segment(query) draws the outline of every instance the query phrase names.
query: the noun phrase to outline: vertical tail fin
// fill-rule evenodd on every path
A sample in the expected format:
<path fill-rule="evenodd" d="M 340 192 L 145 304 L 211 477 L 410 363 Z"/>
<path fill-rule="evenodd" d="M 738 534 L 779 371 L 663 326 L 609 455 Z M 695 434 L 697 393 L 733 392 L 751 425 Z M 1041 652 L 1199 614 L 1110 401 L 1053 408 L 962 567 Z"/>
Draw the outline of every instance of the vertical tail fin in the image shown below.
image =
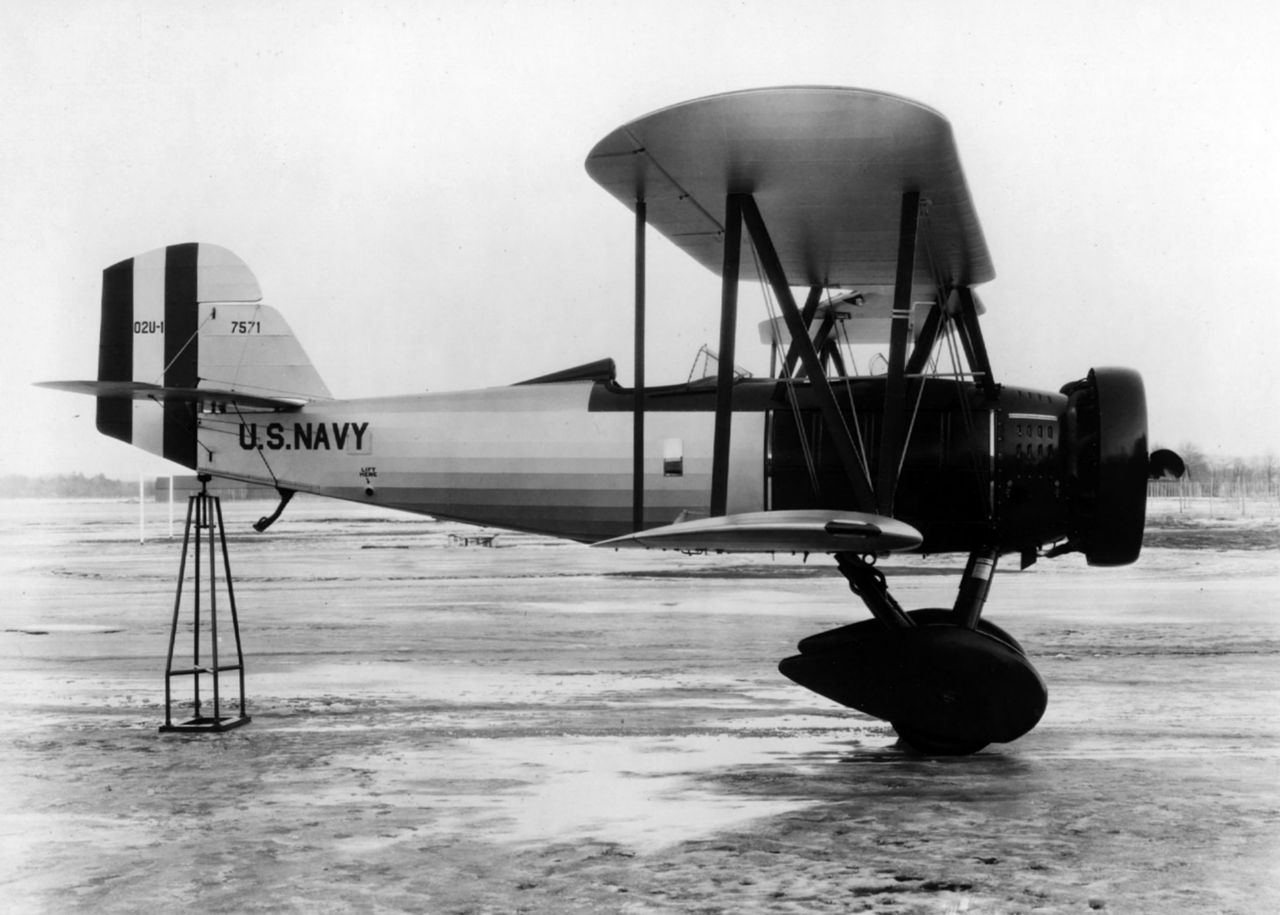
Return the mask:
<path fill-rule="evenodd" d="M 110 266 L 103 273 L 98 381 L 161 388 L 155 395 L 98 396 L 97 425 L 98 431 L 189 467 L 196 465 L 196 416 L 201 392 L 231 392 L 266 398 L 328 399 L 330 394 L 281 315 L 264 304 L 256 277 L 236 255 L 218 246 L 192 242 L 157 249 Z"/>

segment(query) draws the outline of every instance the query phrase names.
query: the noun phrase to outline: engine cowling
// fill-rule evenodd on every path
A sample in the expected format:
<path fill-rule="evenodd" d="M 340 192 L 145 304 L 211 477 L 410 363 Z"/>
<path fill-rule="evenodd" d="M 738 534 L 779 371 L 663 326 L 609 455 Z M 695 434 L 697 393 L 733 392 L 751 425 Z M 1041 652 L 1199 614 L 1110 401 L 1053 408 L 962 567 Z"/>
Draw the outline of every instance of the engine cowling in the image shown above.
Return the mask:
<path fill-rule="evenodd" d="M 1071 490 L 1071 545 L 1084 553 L 1090 566 L 1112 566 L 1133 563 L 1140 554 L 1143 539 L 1149 466 L 1145 391 L 1140 374 L 1127 368 L 1094 368 L 1086 378 L 1063 386 L 1060 392 L 1068 396 L 1065 444 L 1067 449 L 1068 479 Z"/>

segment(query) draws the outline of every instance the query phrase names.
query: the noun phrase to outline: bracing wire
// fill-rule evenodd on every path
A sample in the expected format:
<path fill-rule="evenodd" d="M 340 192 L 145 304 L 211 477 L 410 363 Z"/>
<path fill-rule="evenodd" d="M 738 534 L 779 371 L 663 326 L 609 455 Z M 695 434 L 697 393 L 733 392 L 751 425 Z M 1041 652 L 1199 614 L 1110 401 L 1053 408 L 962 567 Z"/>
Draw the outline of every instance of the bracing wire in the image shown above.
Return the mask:
<path fill-rule="evenodd" d="M 958 393 L 965 430 L 966 440 L 972 444 L 975 426 L 972 408 L 963 387 L 959 346 L 956 341 L 954 323 L 948 318 L 945 325 L 946 339 Z M 976 449 L 971 448 L 970 452 L 979 487 L 979 498 L 990 521 L 991 507 L 984 495 L 989 487 L 986 474 L 983 469 Z"/>
<path fill-rule="evenodd" d="M 201 322 L 188 338 L 184 341 L 171 360 L 163 366 L 161 374 L 155 383 L 159 386 L 163 386 L 163 380 L 164 376 L 183 354 L 188 347 L 196 340 L 200 332 L 203 328 L 213 317 L 214 311 L 211 311 L 210 315 Z"/>
<path fill-rule="evenodd" d="M 911 416 L 897 468 L 897 475 L 900 476 L 903 469 L 908 448 L 919 413 L 924 393 L 926 378 L 918 378 L 918 391 L 916 401 Z"/>
<path fill-rule="evenodd" d="M 845 392 L 850 405 L 851 415 L 854 424 L 856 451 L 860 466 L 869 486 L 874 489 L 871 479 L 871 475 L 865 449 L 860 420 L 849 376 L 846 374 L 844 381 Z M 844 322 L 839 321 L 839 330 L 842 340 L 850 355 L 850 361 L 856 375 L 857 367 L 852 355 L 852 347 Z"/>
<path fill-rule="evenodd" d="M 263 462 L 264 466 L 271 477 L 274 486 L 279 487 L 279 480 L 270 465 L 263 450 L 260 447 L 255 449 Z M 244 417 L 241 412 L 239 404 L 233 401 L 232 406 L 238 419 L 239 419 L 242 426 L 244 423 Z"/>
<path fill-rule="evenodd" d="M 247 334 L 244 338 L 239 357 L 231 382 L 233 386 L 239 382 L 241 371 L 244 365 L 248 350 L 250 337 Z M 260 320 L 262 312 L 262 303 L 260 302 L 255 304 L 253 318 Z"/>
<path fill-rule="evenodd" d="M 942 327 L 952 365 L 952 375 L 956 385 L 967 442 L 972 443 L 975 425 L 972 408 L 964 388 L 962 365 L 955 336 L 957 332 L 951 317 L 944 312 Z M 938 306 L 942 307 L 946 304 L 943 296 L 947 288 L 942 279 L 931 243 L 931 234 L 928 230 L 928 211 L 927 206 L 923 214 L 922 224 L 925 246 L 939 299 Z M 990 521 L 993 508 L 982 494 L 990 488 L 990 483 L 983 468 L 976 449 L 970 449 L 980 492 L 980 499 Z M 969 366 L 968 376 L 973 378 L 973 367 Z"/>
<path fill-rule="evenodd" d="M 807 471 L 815 497 L 820 494 L 820 484 L 816 468 L 816 464 L 806 432 L 801 423 L 802 418 L 794 386 L 795 382 L 794 373 L 788 373 L 784 386 L 792 412 Z M 772 327 L 777 328 L 777 316 L 771 290 L 763 278 L 763 272 L 755 249 L 754 240 L 750 246 L 757 278 L 760 283 L 767 313 Z M 780 340 L 776 332 L 770 335 L 776 358 L 785 359 L 786 354 L 782 350 Z"/>

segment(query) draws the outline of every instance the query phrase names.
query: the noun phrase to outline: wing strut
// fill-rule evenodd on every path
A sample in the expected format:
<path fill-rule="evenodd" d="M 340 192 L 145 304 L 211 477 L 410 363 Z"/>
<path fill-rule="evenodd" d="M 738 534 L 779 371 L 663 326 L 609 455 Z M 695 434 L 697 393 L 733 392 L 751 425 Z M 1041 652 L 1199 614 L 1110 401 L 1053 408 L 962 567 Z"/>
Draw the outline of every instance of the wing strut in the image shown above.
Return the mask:
<path fill-rule="evenodd" d="M 875 501 L 870 484 L 863 472 L 858 457 L 858 448 L 840 412 L 834 393 L 823 369 L 821 360 L 810 339 L 807 325 L 795 302 L 784 271 L 754 198 L 749 194 L 729 194 L 730 200 L 737 199 L 748 231 L 763 269 L 785 319 L 795 349 L 808 376 L 820 411 L 854 494 L 855 510 L 874 511 Z M 731 227 L 726 224 L 726 239 Z"/>
<path fill-rule="evenodd" d="M 905 443 L 906 429 L 906 349 L 911 308 L 911 298 L 921 194 L 917 191 L 907 191 L 902 194 L 898 252 L 885 399 L 883 430 L 880 443 L 876 489 L 878 513 L 891 517 L 899 464 L 898 457 Z"/>
<path fill-rule="evenodd" d="M 922 373 L 927 366 L 942 325 L 944 313 L 940 304 L 935 303 L 930 309 L 906 367 L 906 374 L 911 375 Z"/>
<path fill-rule="evenodd" d="M 645 341 L 645 259 L 646 201 L 641 195 L 636 201 L 635 222 L 635 271 L 634 378 L 633 429 L 633 530 L 639 531 L 644 528 L 644 428 Z"/>
<path fill-rule="evenodd" d="M 968 362 L 985 394 L 990 397 L 994 397 L 998 388 L 993 376 L 990 362 L 978 319 L 977 308 L 972 289 L 966 286 L 959 286 L 956 291 L 958 295 L 958 313 L 960 337 Z"/>
<path fill-rule="evenodd" d="M 726 207 L 722 283 L 721 317 L 715 421 L 713 443 L 713 464 L 710 515 L 715 517 L 727 514 L 727 502 L 736 334 L 737 299 L 739 280 L 741 236 L 741 202 L 738 195 L 730 194 L 726 200 Z"/>
<path fill-rule="evenodd" d="M 819 354 L 825 375 L 827 363 L 835 357 L 839 361 L 839 365 L 844 365 L 832 338 L 836 324 L 836 312 L 832 310 L 827 313 L 812 339 L 814 350 Z M 806 327 L 811 326 L 812 318 L 806 318 Z M 797 372 L 797 377 L 804 375 L 803 368 Z"/>
<path fill-rule="evenodd" d="M 819 304 L 823 288 L 820 284 L 814 284 L 810 289 L 801 313 L 804 324 L 806 328 L 810 326 Z M 799 352 L 800 344 L 794 339 L 785 357 L 785 367 L 783 377 L 791 377 L 795 375 L 799 358 Z"/>

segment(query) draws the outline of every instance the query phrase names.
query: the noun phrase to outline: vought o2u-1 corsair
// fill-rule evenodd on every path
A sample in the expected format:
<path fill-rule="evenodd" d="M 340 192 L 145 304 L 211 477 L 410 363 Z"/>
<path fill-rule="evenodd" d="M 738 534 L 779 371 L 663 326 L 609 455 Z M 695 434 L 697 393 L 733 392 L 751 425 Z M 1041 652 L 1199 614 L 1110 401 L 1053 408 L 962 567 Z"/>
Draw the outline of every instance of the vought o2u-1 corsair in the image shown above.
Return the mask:
<path fill-rule="evenodd" d="M 635 385 L 625 389 L 609 359 L 499 388 L 350 400 L 334 398 L 245 264 L 224 248 L 202 243 L 177 244 L 124 260 L 103 271 L 98 379 L 50 385 L 96 396 L 98 430 L 204 474 L 277 487 L 284 502 L 298 491 L 501 528 L 542 533 L 606 547 L 829 554 L 872 617 L 807 639 L 779 667 L 787 677 L 839 703 L 889 722 L 905 742 L 926 753 L 966 753 L 1018 738 L 1036 725 L 1046 706 L 1048 690 L 1017 640 L 981 616 L 998 560 L 1011 553 L 1022 565 L 1076 551 L 1097 567 L 1132 563 L 1141 551 L 1148 477 L 1181 473 L 1181 461 L 1169 451 L 1148 455 L 1145 396 L 1140 375 L 1126 368 L 1095 368 L 1053 392 L 998 382 L 979 326 L 983 308 L 973 288 L 995 275 L 947 119 L 923 104 L 887 94 L 848 88 L 794 87 L 733 92 L 681 103 L 631 121 L 604 137 L 586 157 L 588 174 L 635 213 Z M 650 226 L 722 278 L 718 373 L 682 384 L 644 385 L 645 235 Z M 904 610 L 891 594 L 875 558 L 895 551 L 968 554 L 952 607 Z M 734 367 L 739 284 L 759 281 L 769 312 L 759 329 L 773 352 L 771 378 L 743 377 Z M 879 346 L 875 372 L 857 370 L 857 352 Z"/>

